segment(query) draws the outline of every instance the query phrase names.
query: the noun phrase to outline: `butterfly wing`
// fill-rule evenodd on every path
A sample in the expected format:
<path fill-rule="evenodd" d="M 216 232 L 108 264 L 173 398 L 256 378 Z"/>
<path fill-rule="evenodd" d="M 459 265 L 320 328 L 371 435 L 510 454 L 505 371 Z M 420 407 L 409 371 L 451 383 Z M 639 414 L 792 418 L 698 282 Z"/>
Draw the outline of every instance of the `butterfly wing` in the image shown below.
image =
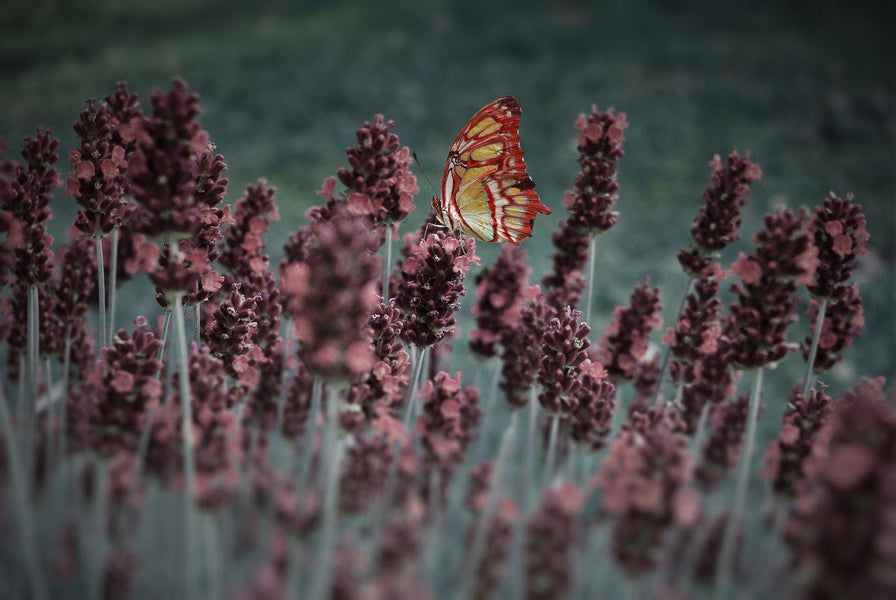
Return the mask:
<path fill-rule="evenodd" d="M 541 203 L 534 189 L 534 183 L 527 173 L 518 134 L 521 109 L 516 99 L 508 96 L 498 99 L 479 110 L 459 133 L 450 149 L 442 181 L 441 199 L 437 204 L 440 219 L 448 228 L 461 231 L 485 242 L 510 242 L 518 245 L 524 238 L 531 236 L 532 225 L 538 213 L 549 214 L 551 210 Z"/>

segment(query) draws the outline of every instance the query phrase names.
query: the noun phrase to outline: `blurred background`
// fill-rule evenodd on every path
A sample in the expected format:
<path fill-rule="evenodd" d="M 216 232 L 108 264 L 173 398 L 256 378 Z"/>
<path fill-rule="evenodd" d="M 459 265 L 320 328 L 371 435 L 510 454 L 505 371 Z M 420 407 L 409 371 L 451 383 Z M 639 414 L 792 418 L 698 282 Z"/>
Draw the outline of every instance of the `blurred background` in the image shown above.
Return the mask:
<path fill-rule="evenodd" d="M 596 2 L 506 3 L 472 1 L 351 3 L 338 0 L 270 3 L 227 0 L 159 0 L 137 3 L 102 0 L 79 2 L 35 0 L 4 3 L 0 25 L 0 135 L 9 141 L 7 156 L 18 157 L 22 139 L 40 125 L 51 127 L 62 140 L 58 167 L 64 178 L 70 168 L 66 153 L 76 143 L 71 126 L 89 98 L 106 96 L 118 80 L 127 80 L 146 110 L 149 93 L 179 75 L 201 96 L 203 125 L 228 163 L 229 203 L 260 176 L 276 187 L 282 219 L 269 234 L 268 247 L 276 264 L 288 234 L 301 225 L 322 181 L 345 163 L 344 148 L 355 143 L 354 130 L 378 112 L 395 121 L 400 141 L 418 154 L 432 181 L 438 184 L 449 144 L 474 111 L 501 95 L 515 95 L 524 108 L 520 136 L 532 178 L 553 215 L 538 218 L 533 238 L 525 242 L 537 283 L 550 267 L 551 234 L 565 213 L 561 198 L 577 174 L 574 119 L 593 105 L 627 113 L 626 154 L 620 165 L 619 223 L 598 241 L 594 341 L 605 326 L 614 305 L 626 303 L 632 288 L 648 276 L 663 288 L 665 327 L 672 323 L 686 281 L 674 255 L 690 241 L 689 228 L 710 178 L 709 160 L 737 148 L 761 166 L 764 176 L 753 188 L 739 243 L 725 251 L 723 265 L 753 247 L 749 240 L 765 213 L 780 205 L 815 207 L 831 189 L 841 196 L 852 191 L 867 213 L 872 249 L 855 275 L 864 296 L 867 328 L 843 363 L 825 377 L 834 396 L 853 383 L 859 374 L 896 377 L 894 299 L 896 169 L 893 10 L 887 3 L 866 1 L 745 2 Z M 764 420 L 773 431 L 784 396 L 803 370 L 802 358 L 795 354 L 782 362 L 765 397 L 776 417 Z M 61 244 L 76 207 L 59 189 L 51 231 Z M 413 231 L 427 212 L 433 192 L 415 167 L 421 192 L 402 233 Z M 451 370 L 470 363 L 465 339 L 472 325 L 467 294 Z M 133 313 L 158 314 L 151 294 L 129 292 Z M 480 244 L 483 266 L 492 263 L 497 247 Z M 804 316 L 790 337 L 798 341 L 808 330 Z"/>

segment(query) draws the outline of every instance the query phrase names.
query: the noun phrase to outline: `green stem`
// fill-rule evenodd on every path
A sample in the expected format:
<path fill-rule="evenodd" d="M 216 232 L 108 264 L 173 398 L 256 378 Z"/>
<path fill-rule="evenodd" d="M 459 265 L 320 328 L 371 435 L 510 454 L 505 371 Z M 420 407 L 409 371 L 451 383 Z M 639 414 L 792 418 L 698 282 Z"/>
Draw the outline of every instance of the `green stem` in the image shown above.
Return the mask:
<path fill-rule="evenodd" d="M 413 420 L 416 415 L 416 410 L 419 403 L 417 397 L 417 392 L 419 388 L 419 381 L 423 370 L 423 366 L 428 348 L 414 348 L 413 358 L 415 358 L 413 365 L 413 371 L 411 385 L 404 409 L 403 423 L 406 429 L 410 430 L 413 426 Z"/>
<path fill-rule="evenodd" d="M 591 318 L 594 278 L 596 246 L 597 236 L 593 232 L 590 236 L 588 250 L 588 266 L 586 290 L 585 311 L 585 323 L 591 326 Z"/>
<path fill-rule="evenodd" d="M 9 470 L 12 495 L 14 504 L 18 517 L 11 521 L 17 525 L 27 575 L 33 598 L 42 600 L 48 597 L 45 582 L 40 570 L 40 564 L 35 531 L 31 508 L 28 501 L 29 494 L 26 473 L 27 466 L 19 455 L 19 449 L 5 397 L 0 386 L 0 422 L 6 447 L 7 466 Z"/>
<path fill-rule="evenodd" d="M 308 423 L 307 423 L 303 432 L 303 442 L 301 459 L 299 464 L 298 497 L 302 503 L 304 496 L 304 490 L 310 474 L 310 468 L 314 452 L 314 441 L 316 434 L 318 417 L 320 409 L 322 390 L 322 379 L 318 376 L 314 376 L 312 387 L 311 404 Z"/>
<path fill-rule="evenodd" d="M 731 509 L 724 529 L 721 548 L 719 554 L 713 598 L 723 599 L 727 598 L 731 587 L 736 546 L 737 528 L 743 514 L 748 489 L 751 461 L 754 450 L 763 375 L 763 368 L 759 367 L 756 371 L 754 385 L 750 400 L 746 436 Z"/>
<path fill-rule="evenodd" d="M 70 377 L 70 364 L 72 340 L 71 337 L 71 323 L 66 328 L 63 362 L 63 378 L 60 413 L 60 430 L 58 446 L 58 461 L 61 462 L 64 458 L 66 454 L 67 436 L 67 408 L 68 392 Z"/>
<path fill-rule="evenodd" d="M 671 346 L 667 345 L 664 351 L 661 368 L 658 376 L 656 385 L 651 398 L 651 404 L 656 405 L 662 389 L 663 379 L 667 370 L 671 352 Z M 676 316 L 676 320 L 679 314 L 684 310 L 689 292 L 694 281 L 694 276 L 688 278 Z"/>
<path fill-rule="evenodd" d="M 383 263 L 383 270 L 381 294 L 383 303 L 387 302 L 389 297 L 389 278 L 391 266 L 392 242 L 392 225 L 390 221 L 387 220 L 384 247 L 385 259 Z"/>
<path fill-rule="evenodd" d="M 110 267 L 110 282 L 108 294 L 109 298 L 108 305 L 108 329 L 109 343 L 111 346 L 111 340 L 115 333 L 115 317 L 117 298 L 117 276 L 118 260 L 119 238 L 119 229 L 116 225 L 113 229 L 111 236 Z"/>
<path fill-rule="evenodd" d="M 463 579 L 465 590 L 464 597 L 470 597 L 476 582 L 475 570 L 483 553 L 490 523 L 498 504 L 498 500 L 503 490 L 502 482 L 505 463 L 515 438 L 518 411 L 513 410 L 510 421 L 503 435 L 493 469 L 492 481 L 488 493 L 483 511 L 475 530 L 473 544 L 470 550 L 469 558 Z"/>
<path fill-rule="evenodd" d="M 336 538 L 336 531 L 338 512 L 338 494 L 342 459 L 343 441 L 339 436 L 339 414 L 338 399 L 334 385 L 330 385 L 327 404 L 327 419 L 324 444 L 327 463 L 322 522 L 319 543 L 316 548 L 317 564 L 312 577 L 308 597 L 312 600 L 324 600 L 328 595 L 331 587 L 333 560 Z"/>
<path fill-rule="evenodd" d="M 99 316 L 98 320 L 100 328 L 100 342 L 101 347 L 109 347 L 110 343 L 107 330 L 106 301 L 104 262 L 102 242 L 102 234 L 100 222 L 100 215 L 97 213 L 95 221 L 95 230 L 94 234 L 96 250 L 98 303 Z"/>
<path fill-rule="evenodd" d="M 531 491 L 535 477 L 534 473 L 535 437 L 539 405 L 537 399 L 537 388 L 533 384 L 530 389 L 529 412 L 529 417 L 527 431 L 527 435 L 524 450 L 524 458 L 523 487 L 522 492 L 524 514 L 528 515 L 529 511 L 533 504 Z"/>
<path fill-rule="evenodd" d="M 811 343 L 810 351 L 807 364 L 807 368 L 802 387 L 802 395 L 805 399 L 807 395 L 812 381 L 812 374 L 818 348 L 820 337 L 822 331 L 828 302 L 828 298 L 824 298 L 820 302 L 816 318 L 816 322 Z"/>
<path fill-rule="evenodd" d="M 551 421 L 548 445 L 542 483 L 543 488 L 549 486 L 554 474 L 554 464 L 556 460 L 556 450 L 560 417 L 556 414 L 550 416 Z"/>
<path fill-rule="evenodd" d="M 190 392 L 189 369 L 189 361 L 186 332 L 182 301 L 183 292 L 176 292 L 174 296 L 174 306 L 173 315 L 179 351 L 179 375 L 178 380 L 181 405 L 181 428 L 183 444 L 185 483 L 185 514 L 186 520 L 184 529 L 186 554 L 185 565 L 185 582 L 188 599 L 195 597 L 193 586 L 193 574 L 194 550 L 193 546 L 194 508 L 194 455 L 193 424 Z"/>

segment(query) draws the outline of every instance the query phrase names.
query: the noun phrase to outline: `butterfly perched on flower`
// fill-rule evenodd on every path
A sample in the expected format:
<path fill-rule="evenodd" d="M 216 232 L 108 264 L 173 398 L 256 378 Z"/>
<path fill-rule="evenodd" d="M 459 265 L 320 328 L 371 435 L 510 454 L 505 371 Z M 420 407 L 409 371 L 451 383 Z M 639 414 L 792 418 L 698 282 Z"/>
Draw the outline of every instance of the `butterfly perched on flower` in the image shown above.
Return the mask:
<path fill-rule="evenodd" d="M 530 235 L 535 218 L 539 213 L 550 214 L 550 209 L 541 203 L 534 189 L 535 185 L 526 170 L 518 133 L 521 109 L 516 98 L 507 96 L 498 99 L 480 109 L 459 133 L 449 151 L 441 184 L 441 198 L 433 198 L 433 204 L 440 222 L 451 230 L 462 232 L 484 242 L 510 242 L 516 245 Z"/>

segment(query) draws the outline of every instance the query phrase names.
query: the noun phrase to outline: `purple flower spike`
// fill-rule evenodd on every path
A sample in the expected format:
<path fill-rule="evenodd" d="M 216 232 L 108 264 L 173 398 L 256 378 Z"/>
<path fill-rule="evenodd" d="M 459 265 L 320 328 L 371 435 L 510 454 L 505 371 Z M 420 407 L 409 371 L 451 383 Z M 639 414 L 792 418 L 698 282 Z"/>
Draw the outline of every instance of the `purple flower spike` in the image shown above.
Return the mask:
<path fill-rule="evenodd" d="M 561 315 L 551 319 L 541 337 L 542 356 L 538 371 L 538 381 L 542 388 L 538 399 L 543 408 L 550 413 L 562 416 L 568 416 L 577 410 L 582 382 L 580 376 L 580 367 L 586 359 L 586 352 L 591 342 L 586 338 L 590 332 L 588 325 L 578 321 L 581 312 L 567 306 Z"/>

